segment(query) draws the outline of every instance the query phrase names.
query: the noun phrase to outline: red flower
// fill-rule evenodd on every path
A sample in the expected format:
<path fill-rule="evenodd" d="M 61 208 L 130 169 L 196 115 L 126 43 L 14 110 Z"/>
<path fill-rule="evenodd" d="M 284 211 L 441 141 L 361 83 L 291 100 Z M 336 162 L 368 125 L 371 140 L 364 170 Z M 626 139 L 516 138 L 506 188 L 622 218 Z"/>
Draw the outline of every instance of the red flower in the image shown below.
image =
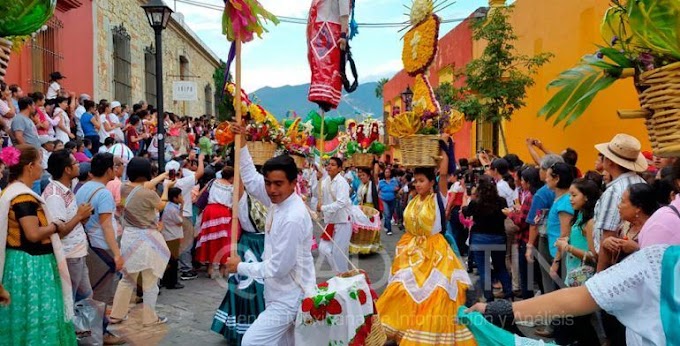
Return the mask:
<path fill-rule="evenodd" d="M 310 313 L 313 318 L 318 321 L 324 320 L 326 316 L 327 312 L 326 310 L 326 306 L 322 305 L 317 308 L 312 308 Z"/>
<path fill-rule="evenodd" d="M 342 313 L 342 309 L 341 305 L 338 300 L 334 299 L 330 301 L 327 308 L 327 312 L 332 315 L 337 315 Z"/>
<path fill-rule="evenodd" d="M 358 297 L 361 304 L 362 305 L 364 305 L 366 303 L 367 299 L 366 293 L 362 290 L 359 290 L 358 293 Z"/>
<path fill-rule="evenodd" d="M 307 298 L 303 300 L 302 305 L 302 311 L 305 312 L 309 312 L 313 309 L 314 305 L 313 301 L 311 298 Z"/>
<path fill-rule="evenodd" d="M 323 282 L 323 283 L 317 285 L 318 288 L 326 288 L 328 287 L 328 283 L 327 282 Z"/>

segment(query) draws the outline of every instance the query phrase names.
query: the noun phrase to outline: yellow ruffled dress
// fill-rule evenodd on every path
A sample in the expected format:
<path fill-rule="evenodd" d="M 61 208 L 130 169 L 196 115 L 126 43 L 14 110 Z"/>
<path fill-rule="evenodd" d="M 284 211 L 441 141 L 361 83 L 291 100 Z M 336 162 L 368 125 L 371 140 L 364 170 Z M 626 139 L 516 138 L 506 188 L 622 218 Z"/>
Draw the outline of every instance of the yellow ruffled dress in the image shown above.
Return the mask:
<path fill-rule="evenodd" d="M 424 198 L 417 196 L 408 205 L 404 213 L 404 224 L 407 233 L 403 235 L 397 245 L 388 286 L 378 300 L 376 305 L 383 325 L 390 339 L 397 341 L 401 346 L 408 345 L 476 345 L 473 335 L 467 328 L 456 321 L 457 309 L 465 304 L 466 290 L 471 282 L 468 274 L 443 236 L 439 232 L 441 228 L 436 198 L 434 193 Z"/>

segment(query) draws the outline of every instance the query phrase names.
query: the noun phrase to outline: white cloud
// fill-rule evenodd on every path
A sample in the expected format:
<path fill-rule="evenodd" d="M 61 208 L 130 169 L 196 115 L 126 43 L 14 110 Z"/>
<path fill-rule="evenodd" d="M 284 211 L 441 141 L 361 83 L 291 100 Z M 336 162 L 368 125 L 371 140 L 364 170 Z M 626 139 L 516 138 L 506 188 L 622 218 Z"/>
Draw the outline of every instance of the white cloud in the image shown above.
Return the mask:
<path fill-rule="evenodd" d="M 265 86 L 276 87 L 287 85 L 297 85 L 309 83 L 311 74 L 310 75 L 309 67 L 305 61 L 294 63 L 286 63 L 285 66 L 278 64 L 264 66 L 260 65 L 251 65 L 244 61 L 243 70 L 243 89 L 251 93 Z"/>

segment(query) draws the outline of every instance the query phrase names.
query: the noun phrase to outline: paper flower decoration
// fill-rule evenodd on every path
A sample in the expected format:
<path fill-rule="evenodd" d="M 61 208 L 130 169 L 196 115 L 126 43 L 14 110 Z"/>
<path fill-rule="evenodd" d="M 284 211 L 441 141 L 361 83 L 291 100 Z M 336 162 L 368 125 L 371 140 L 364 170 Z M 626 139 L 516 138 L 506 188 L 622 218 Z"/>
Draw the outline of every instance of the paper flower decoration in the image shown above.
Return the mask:
<path fill-rule="evenodd" d="M 19 163 L 20 159 L 21 151 L 14 147 L 6 147 L 0 151 L 0 158 L 8 167 L 13 166 Z"/>
<path fill-rule="evenodd" d="M 402 62 L 407 73 L 412 76 L 425 72 L 432 63 L 436 55 L 438 47 L 438 37 L 440 18 L 433 14 L 425 20 L 408 31 L 404 37 L 404 43 L 402 53 Z"/>
<path fill-rule="evenodd" d="M 238 40 L 245 43 L 253 40 L 255 34 L 261 38 L 262 33 L 268 31 L 263 27 L 263 22 L 270 21 L 275 24 L 279 23 L 278 19 L 272 14 L 265 10 L 257 0 L 225 0 L 225 8 L 222 21 L 223 27 L 223 32 L 229 41 L 234 41 Z"/>

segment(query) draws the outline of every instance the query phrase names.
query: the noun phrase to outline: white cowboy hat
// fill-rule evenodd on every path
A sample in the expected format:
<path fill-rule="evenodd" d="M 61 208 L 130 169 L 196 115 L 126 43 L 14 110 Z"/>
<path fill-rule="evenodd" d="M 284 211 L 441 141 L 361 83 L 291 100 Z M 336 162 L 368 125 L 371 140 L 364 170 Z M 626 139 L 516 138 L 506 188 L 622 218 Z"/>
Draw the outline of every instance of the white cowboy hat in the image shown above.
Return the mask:
<path fill-rule="evenodd" d="M 635 172 L 645 172 L 649 166 L 645 157 L 641 152 L 641 144 L 637 138 L 627 134 L 618 134 L 609 142 L 595 145 L 596 149 L 607 158 L 620 166 Z"/>

